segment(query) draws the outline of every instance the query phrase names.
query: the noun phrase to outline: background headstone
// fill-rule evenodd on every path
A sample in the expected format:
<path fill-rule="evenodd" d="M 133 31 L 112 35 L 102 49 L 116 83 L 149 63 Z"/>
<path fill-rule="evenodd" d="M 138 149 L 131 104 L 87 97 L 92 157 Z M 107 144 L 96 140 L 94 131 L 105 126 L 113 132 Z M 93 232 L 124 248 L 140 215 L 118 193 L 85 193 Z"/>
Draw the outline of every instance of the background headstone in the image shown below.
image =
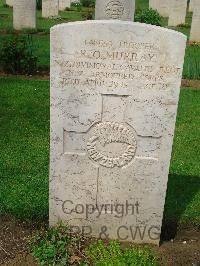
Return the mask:
<path fill-rule="evenodd" d="M 193 12 L 193 8 L 194 0 L 190 0 L 189 5 L 189 12 Z"/>
<path fill-rule="evenodd" d="M 59 0 L 59 10 L 62 11 L 66 9 L 67 7 L 70 8 L 71 4 L 71 0 Z"/>
<path fill-rule="evenodd" d="M 175 124 L 180 88 L 186 41 L 186 36 L 180 33 L 166 29 L 145 24 L 121 21 L 88 21 L 57 25 L 51 29 L 51 144 L 50 167 L 50 226 L 55 225 L 59 220 L 71 225 L 73 230 L 97 237 L 108 237 L 121 240 L 128 240 L 140 243 L 159 243 L 168 177 Z"/>
<path fill-rule="evenodd" d="M 58 16 L 58 8 L 59 4 L 58 0 L 42 0 L 42 17 L 47 18 L 53 16 Z"/>
<path fill-rule="evenodd" d="M 25 29 L 35 29 L 36 27 L 36 0 L 16 0 L 18 1 L 14 1 L 13 10 L 13 25 L 14 29 L 18 30 Z"/>
<path fill-rule="evenodd" d="M 194 0 L 193 3 L 193 14 L 191 27 L 190 36 L 190 41 L 195 42 L 200 42 L 200 1 L 198 0 Z"/>
<path fill-rule="evenodd" d="M 170 1 L 173 1 L 171 0 L 156 0 L 158 1 L 158 5 L 157 9 L 160 15 L 164 17 L 168 17 L 169 15 L 169 5 Z"/>
<path fill-rule="evenodd" d="M 13 6 L 13 0 L 6 0 L 6 4 L 11 7 Z"/>
<path fill-rule="evenodd" d="M 72 3 L 76 3 L 80 4 L 80 0 L 71 0 L 71 5 Z"/>
<path fill-rule="evenodd" d="M 149 0 L 149 8 L 151 8 L 155 10 L 159 9 L 158 8 L 158 1 L 160 0 Z"/>
<path fill-rule="evenodd" d="M 175 26 L 183 24 L 185 24 L 185 20 L 187 7 L 187 0 L 172 0 L 174 1 L 170 1 L 170 7 L 169 18 L 168 25 L 171 26 Z"/>
<path fill-rule="evenodd" d="M 135 6 L 135 0 L 96 0 L 95 13 L 95 19 L 98 20 L 108 20 L 115 19 L 122 20 L 133 21 L 134 20 Z"/>

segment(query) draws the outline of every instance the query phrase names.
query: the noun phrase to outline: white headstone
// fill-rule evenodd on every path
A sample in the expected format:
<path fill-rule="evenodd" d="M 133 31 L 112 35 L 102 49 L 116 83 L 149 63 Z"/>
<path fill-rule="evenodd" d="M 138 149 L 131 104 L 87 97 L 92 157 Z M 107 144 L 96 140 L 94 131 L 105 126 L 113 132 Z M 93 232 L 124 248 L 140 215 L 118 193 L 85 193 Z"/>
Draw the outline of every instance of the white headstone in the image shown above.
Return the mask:
<path fill-rule="evenodd" d="M 158 1 L 160 0 L 149 0 L 149 8 L 151 8 L 155 10 L 159 9 L 158 8 Z"/>
<path fill-rule="evenodd" d="M 13 10 L 13 25 L 14 29 L 18 30 L 27 29 L 35 29 L 36 27 L 36 0 L 16 0 L 18 1 L 14 1 Z"/>
<path fill-rule="evenodd" d="M 183 24 L 185 24 L 185 20 L 187 7 L 187 0 L 172 0 L 174 1 L 170 1 L 170 7 L 169 18 L 168 25 L 171 26 L 175 26 Z"/>
<path fill-rule="evenodd" d="M 192 22 L 191 26 L 190 37 L 190 41 L 195 42 L 200 42 L 200 1 L 198 0 L 194 0 L 194 3 L 193 8 L 194 6 L 193 13 Z"/>
<path fill-rule="evenodd" d="M 139 23 L 109 20 L 111 21 L 91 21 L 62 24 L 51 28 L 51 144 L 50 167 L 50 226 L 55 225 L 58 221 L 62 221 L 72 226 L 72 230 L 97 237 L 134 241 L 140 243 L 159 243 L 168 177 L 173 139 L 179 95 L 186 39 L 183 34 L 163 28 Z"/>
<path fill-rule="evenodd" d="M 157 9 L 160 15 L 164 17 L 168 17 L 169 15 L 169 5 L 170 1 L 173 1 L 171 0 L 157 0 L 158 2 L 158 7 Z"/>
<path fill-rule="evenodd" d="M 193 12 L 193 10 L 194 0 L 190 0 L 189 5 L 189 12 Z"/>
<path fill-rule="evenodd" d="M 64 11 L 66 8 L 70 8 L 71 4 L 71 0 L 59 0 L 59 9 L 60 11 Z"/>
<path fill-rule="evenodd" d="M 135 0 L 96 0 L 95 13 L 95 19 L 98 20 L 110 20 L 112 19 L 132 21 L 134 20 L 135 6 Z"/>
<path fill-rule="evenodd" d="M 13 6 L 13 0 L 6 0 L 6 5 L 7 5 L 11 7 Z"/>
<path fill-rule="evenodd" d="M 59 3 L 58 0 L 42 0 L 42 17 L 47 18 L 53 16 L 58 16 L 58 7 Z"/>

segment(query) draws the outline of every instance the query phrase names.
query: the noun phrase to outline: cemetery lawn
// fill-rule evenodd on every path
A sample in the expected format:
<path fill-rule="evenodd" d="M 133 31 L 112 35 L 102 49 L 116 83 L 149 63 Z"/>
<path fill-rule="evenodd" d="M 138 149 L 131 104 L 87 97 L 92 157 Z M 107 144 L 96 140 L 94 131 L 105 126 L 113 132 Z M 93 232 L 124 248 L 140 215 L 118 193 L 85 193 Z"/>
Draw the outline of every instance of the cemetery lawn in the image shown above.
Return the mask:
<path fill-rule="evenodd" d="M 49 157 L 49 81 L 43 80 L 28 80 L 14 77 L 10 78 L 6 77 L 0 77 L 0 84 L 1 101 L 0 108 L 0 147 L 1 151 L 0 156 L 0 215 L 11 215 L 16 218 L 27 220 L 43 221 L 47 219 L 48 215 L 48 179 Z M 181 92 L 173 151 L 164 217 L 166 222 L 175 223 L 192 222 L 200 226 L 200 148 L 200 107 L 200 90 L 194 89 L 183 89 Z"/>
<path fill-rule="evenodd" d="M 11 78 L 0 78 L 1 103 L 0 118 L 1 149 L 0 160 L 0 214 L 11 214 L 17 218 L 28 219 L 44 219 L 48 213 L 48 170 L 49 136 L 49 82 L 45 81 L 29 81 Z"/>

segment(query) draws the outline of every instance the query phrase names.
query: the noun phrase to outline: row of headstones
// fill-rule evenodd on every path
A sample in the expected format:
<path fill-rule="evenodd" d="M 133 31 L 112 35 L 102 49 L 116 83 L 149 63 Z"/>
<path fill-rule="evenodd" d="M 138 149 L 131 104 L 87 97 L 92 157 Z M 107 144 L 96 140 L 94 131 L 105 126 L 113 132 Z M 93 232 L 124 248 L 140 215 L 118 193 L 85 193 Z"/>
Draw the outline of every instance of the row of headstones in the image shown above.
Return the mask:
<path fill-rule="evenodd" d="M 71 6 L 72 0 L 43 0 L 42 3 L 43 11 L 42 16 L 47 18 L 51 16 L 55 16 L 59 14 L 58 13 L 59 10 L 62 11 Z M 11 7 L 15 6 L 14 5 L 14 0 L 6 0 L 6 4 Z"/>
<path fill-rule="evenodd" d="M 11 0 L 6 0 L 6 4 L 11 7 L 13 7 L 13 25 L 14 29 L 19 30 L 23 29 L 24 28 L 28 28 L 35 29 L 36 27 L 36 0 L 19 0 L 15 1 Z M 45 18 L 54 17 L 58 16 L 59 10 L 62 11 L 71 6 L 72 0 L 42 0 L 42 17 Z"/>
<path fill-rule="evenodd" d="M 106 0 L 104 1 L 100 0 L 96 0 L 96 10 L 95 19 L 114 19 L 127 20 L 134 21 L 135 0 L 129 0 L 114 1 Z M 156 10 L 163 16 L 169 16 L 169 26 L 176 26 L 180 24 L 184 24 L 186 15 L 187 5 L 187 0 L 170 0 L 170 5 L 168 0 L 149 0 L 149 6 Z M 13 23 L 14 29 L 19 30 L 26 28 L 36 28 L 36 0 L 19 0 L 14 2 L 13 9 Z M 67 7 L 70 7 L 72 0 L 42 0 L 42 17 L 46 18 L 58 15 L 58 9 L 63 10 Z M 190 8 L 193 12 L 193 17 L 190 36 L 190 41 L 200 41 L 200 0 L 191 0 Z M 12 5 L 11 0 L 7 0 L 7 4 Z"/>
<path fill-rule="evenodd" d="M 131 0 L 127 1 L 126 0 L 116 1 L 104 0 L 106 1 L 97 0 L 96 3 L 96 16 L 95 14 L 96 19 L 114 19 L 127 20 L 134 21 L 135 0 Z M 27 28 L 36 29 L 36 0 L 19 0 L 15 1 L 11 0 L 6 0 L 6 4 L 13 7 L 13 27 L 17 30 L 21 30 Z M 45 18 L 53 17 L 58 15 L 59 10 L 64 10 L 70 7 L 72 2 L 78 2 L 77 0 L 73 1 L 74 0 L 42 0 L 42 17 Z"/>
<path fill-rule="evenodd" d="M 168 26 L 177 26 L 183 24 L 185 24 L 187 8 L 187 0 L 149 0 L 149 7 L 150 7 L 157 10 L 161 16 L 165 17 L 169 17 L 168 24 Z M 199 42 L 200 40 L 200 26 L 199 28 L 200 22 L 200 1 L 198 0 L 190 0 L 189 7 L 189 11 L 194 13 L 193 14 L 191 29 L 190 36 L 190 41 L 195 41 Z"/>

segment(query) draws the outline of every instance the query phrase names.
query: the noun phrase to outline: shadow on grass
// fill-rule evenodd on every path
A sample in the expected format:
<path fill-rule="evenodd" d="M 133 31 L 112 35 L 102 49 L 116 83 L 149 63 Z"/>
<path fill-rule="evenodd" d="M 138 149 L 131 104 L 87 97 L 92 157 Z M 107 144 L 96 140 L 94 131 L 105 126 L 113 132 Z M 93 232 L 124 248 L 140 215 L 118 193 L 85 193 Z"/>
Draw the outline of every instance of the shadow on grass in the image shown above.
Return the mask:
<path fill-rule="evenodd" d="M 162 241 L 166 241 L 175 238 L 179 224 L 186 222 L 187 223 L 194 224 L 198 223 L 197 218 L 199 215 L 199 207 L 195 205 L 196 201 L 194 199 L 197 195 L 200 190 L 200 177 L 196 176 L 187 176 L 171 174 L 169 176 L 168 186 L 165 205 L 162 230 L 161 239 Z M 192 208 L 193 210 L 193 217 L 191 217 L 191 213 L 188 210 Z"/>

